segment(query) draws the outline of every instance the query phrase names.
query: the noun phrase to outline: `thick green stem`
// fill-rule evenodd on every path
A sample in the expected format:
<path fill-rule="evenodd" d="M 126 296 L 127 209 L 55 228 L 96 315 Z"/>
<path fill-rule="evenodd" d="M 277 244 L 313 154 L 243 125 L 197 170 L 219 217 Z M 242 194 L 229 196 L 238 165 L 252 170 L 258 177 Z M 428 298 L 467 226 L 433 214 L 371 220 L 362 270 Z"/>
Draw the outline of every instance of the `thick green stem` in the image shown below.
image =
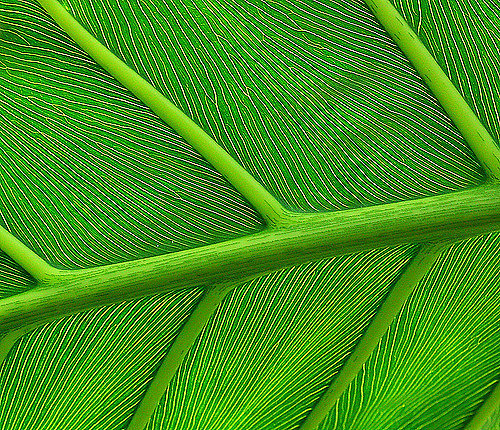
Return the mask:
<path fill-rule="evenodd" d="M 42 282 L 55 275 L 58 271 L 41 258 L 4 228 L 0 226 L 0 249 L 4 252 L 23 268 L 37 280 Z"/>
<path fill-rule="evenodd" d="M 390 0 L 364 0 L 377 18 L 413 65 L 439 101 L 480 161 L 490 178 L 500 181 L 500 148 L 479 120 L 475 114 L 433 57 L 421 42 L 418 37 L 391 3 Z"/>
<path fill-rule="evenodd" d="M 151 417 L 164 394 L 170 382 L 182 363 L 185 356 L 225 296 L 231 291 L 233 287 L 227 286 L 217 286 L 207 291 L 197 306 L 184 325 L 168 352 L 156 373 L 129 424 L 126 430 L 143 430 Z"/>
<path fill-rule="evenodd" d="M 429 270 L 446 246 L 438 243 L 437 245 L 425 245 L 408 266 L 383 303 L 348 359 L 332 383 L 306 418 L 299 430 L 313 430 L 320 424 L 358 374 L 367 360 L 389 328 L 393 320 L 397 315 L 415 287 Z"/>
<path fill-rule="evenodd" d="M 494 411 L 500 407 L 500 382 L 497 382 L 495 386 L 489 395 L 484 402 L 479 408 L 471 419 L 464 428 L 464 430 L 480 430 L 487 421 Z"/>
<path fill-rule="evenodd" d="M 156 257 L 82 270 L 61 271 L 52 277 L 49 284 L 0 301 L 0 331 L 85 310 L 91 308 L 153 294 L 171 289 L 202 285 L 216 285 L 261 275 L 287 267 L 337 255 L 412 242 L 427 243 L 455 240 L 500 230 L 500 185 L 487 184 L 473 189 L 415 200 L 322 214 L 295 214 L 295 221 L 285 228 L 268 230 L 252 235 L 224 242 Z"/>
<path fill-rule="evenodd" d="M 287 211 L 267 190 L 205 132 L 150 84 L 118 58 L 99 42 L 73 18 L 71 14 L 56 0 L 37 0 L 40 4 L 71 38 L 99 64 L 136 96 L 190 144 L 247 199 L 270 225 L 279 225 L 287 216 Z"/>

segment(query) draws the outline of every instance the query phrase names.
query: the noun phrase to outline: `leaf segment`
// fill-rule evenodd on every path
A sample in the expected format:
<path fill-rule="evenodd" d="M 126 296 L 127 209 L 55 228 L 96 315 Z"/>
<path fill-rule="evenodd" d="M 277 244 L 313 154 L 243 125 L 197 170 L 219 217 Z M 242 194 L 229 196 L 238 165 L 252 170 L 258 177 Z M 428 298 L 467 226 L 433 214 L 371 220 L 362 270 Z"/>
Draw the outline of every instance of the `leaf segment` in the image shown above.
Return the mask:
<path fill-rule="evenodd" d="M 0 332 L 8 332 L 0 341 L 0 358 L 4 358 L 17 338 L 38 325 L 62 316 L 109 304 L 188 286 L 211 285 L 171 346 L 129 424 L 128 430 L 143 430 L 188 350 L 224 297 L 238 284 L 252 278 L 287 267 L 337 255 L 411 242 L 423 243 L 420 251 L 396 283 L 346 363 L 302 424 L 301 430 L 314 429 L 328 413 L 362 367 L 419 281 L 433 265 L 446 243 L 477 235 L 500 230 L 500 149 L 487 131 L 431 55 L 405 21 L 388 0 L 364 0 L 415 67 L 460 131 L 489 175 L 486 183 L 473 189 L 415 200 L 345 211 L 315 214 L 295 213 L 285 208 L 253 177 L 205 132 L 152 86 L 86 31 L 57 0 L 37 0 L 66 33 L 106 70 L 133 93 L 189 143 L 227 179 L 266 220 L 268 228 L 262 232 L 216 244 L 156 257 L 82 270 L 62 270 L 52 267 L 6 230 L 0 227 L 0 248 L 37 280 L 40 284 L 32 290 L 0 301 Z M 500 402 L 497 387 L 469 424 L 467 430 L 476 429 L 475 422 L 483 421 Z"/>

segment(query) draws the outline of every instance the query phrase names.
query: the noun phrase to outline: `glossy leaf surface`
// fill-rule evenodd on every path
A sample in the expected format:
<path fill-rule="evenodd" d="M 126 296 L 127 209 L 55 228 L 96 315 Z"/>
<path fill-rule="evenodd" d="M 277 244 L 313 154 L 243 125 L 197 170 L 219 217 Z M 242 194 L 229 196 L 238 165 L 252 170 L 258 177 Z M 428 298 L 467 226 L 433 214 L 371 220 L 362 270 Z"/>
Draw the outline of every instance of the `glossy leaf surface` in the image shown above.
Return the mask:
<path fill-rule="evenodd" d="M 479 185 L 486 179 L 475 156 L 425 84 L 362 1 L 307 1 L 293 2 L 176 0 L 147 2 L 71 0 L 63 5 L 100 41 L 148 80 L 209 133 L 288 208 L 311 212 L 346 209 L 441 194 Z M 65 268 L 89 267 L 180 251 L 253 233 L 265 228 L 262 219 L 226 180 L 146 107 L 90 59 L 33 0 L 0 0 L 0 223 L 48 261 Z M 225 299 L 185 359 L 147 429 L 296 429 L 342 366 L 388 292 L 418 250 L 414 244 L 333 258 L 290 268 L 242 284 Z M 472 416 L 500 375 L 499 331 L 499 234 L 493 234 L 452 245 L 420 284 L 366 366 L 320 428 L 324 429 L 459 429 Z M 81 313 L 46 325 L 21 338 L 0 368 L 0 430 L 60 429 L 124 429 L 160 361 L 202 293 L 202 286 Z M 498 53 L 500 9 L 494 2 L 399 0 L 394 2 L 491 132 L 498 139 Z M 30 289 L 35 282 L 3 254 L 0 259 L 0 294 L 5 297 Z"/>

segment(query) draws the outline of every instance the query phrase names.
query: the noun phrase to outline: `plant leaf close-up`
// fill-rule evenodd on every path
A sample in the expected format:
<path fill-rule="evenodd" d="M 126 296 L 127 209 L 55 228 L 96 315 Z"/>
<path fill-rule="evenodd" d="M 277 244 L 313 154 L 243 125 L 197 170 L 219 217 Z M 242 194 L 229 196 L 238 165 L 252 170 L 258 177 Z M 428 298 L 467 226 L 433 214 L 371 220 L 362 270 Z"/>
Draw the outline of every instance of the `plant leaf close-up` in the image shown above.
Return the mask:
<path fill-rule="evenodd" d="M 0 0 L 0 430 L 405 430 L 499 430 L 500 397 L 500 72 L 500 4 L 495 0 L 302 0 L 298 1 L 230 0 Z"/>

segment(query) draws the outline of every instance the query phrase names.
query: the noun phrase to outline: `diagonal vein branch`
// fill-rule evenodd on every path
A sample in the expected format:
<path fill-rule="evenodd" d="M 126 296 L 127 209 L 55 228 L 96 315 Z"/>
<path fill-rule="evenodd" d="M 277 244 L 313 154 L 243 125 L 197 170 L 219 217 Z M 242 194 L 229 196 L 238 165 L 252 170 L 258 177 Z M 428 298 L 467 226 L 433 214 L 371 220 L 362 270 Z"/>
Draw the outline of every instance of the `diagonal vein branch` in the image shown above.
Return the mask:
<path fill-rule="evenodd" d="M 42 282 L 54 275 L 58 270 L 54 268 L 4 228 L 0 226 L 0 250 L 2 251 L 10 257 L 38 281 Z"/>
<path fill-rule="evenodd" d="M 321 423 L 335 405 L 337 401 L 356 377 L 386 332 L 417 284 L 427 273 L 446 246 L 442 244 L 424 245 L 406 268 L 402 275 L 377 311 L 375 316 L 346 362 L 331 384 L 308 415 L 299 430 L 313 430 Z"/>
<path fill-rule="evenodd" d="M 495 180 L 500 180 L 500 148 L 453 84 L 427 49 L 389 0 L 364 0 L 368 6 L 426 83 L 463 136 L 481 163 L 489 177 Z"/>
<path fill-rule="evenodd" d="M 37 0 L 40 4 L 70 37 L 100 65 L 129 90 L 171 127 L 191 145 L 220 173 L 234 186 L 265 219 L 270 225 L 279 225 L 287 216 L 287 210 L 248 172 L 203 130 L 198 125 L 167 99 L 149 83 L 117 57 L 89 33 L 57 0 Z"/>
<path fill-rule="evenodd" d="M 223 285 L 210 288 L 204 295 L 184 325 L 169 349 L 161 364 L 149 385 L 126 430 L 143 430 L 151 417 L 164 394 L 170 382 L 181 365 L 185 356 L 225 296 L 233 289 L 235 285 Z"/>

